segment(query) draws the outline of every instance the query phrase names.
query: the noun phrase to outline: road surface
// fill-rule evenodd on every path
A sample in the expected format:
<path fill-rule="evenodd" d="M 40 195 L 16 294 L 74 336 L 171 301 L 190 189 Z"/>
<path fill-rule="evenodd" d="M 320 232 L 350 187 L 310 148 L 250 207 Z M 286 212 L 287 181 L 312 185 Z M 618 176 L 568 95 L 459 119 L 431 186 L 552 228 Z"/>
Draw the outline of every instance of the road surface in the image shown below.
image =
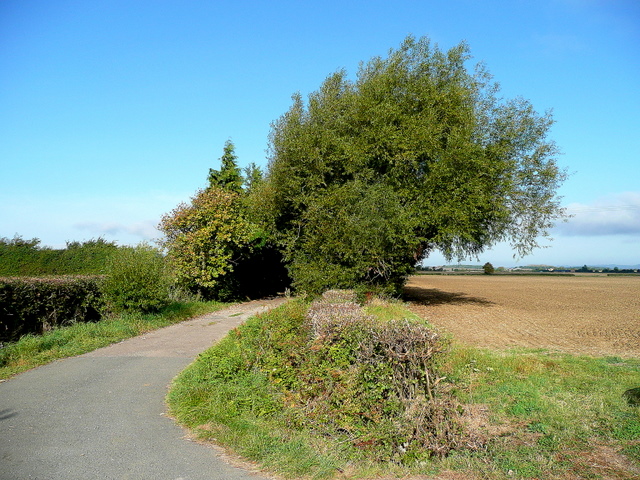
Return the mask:
<path fill-rule="evenodd" d="M 0 480 L 38 479 L 43 480 L 258 480 L 268 478 L 254 471 L 237 468 L 224 461 L 215 449 L 187 440 L 185 431 L 166 416 L 165 396 L 171 380 L 203 351 L 249 317 L 282 303 L 283 298 L 245 303 L 143 335 L 84 355 L 59 361 L 24 373 L 0 384 Z"/>

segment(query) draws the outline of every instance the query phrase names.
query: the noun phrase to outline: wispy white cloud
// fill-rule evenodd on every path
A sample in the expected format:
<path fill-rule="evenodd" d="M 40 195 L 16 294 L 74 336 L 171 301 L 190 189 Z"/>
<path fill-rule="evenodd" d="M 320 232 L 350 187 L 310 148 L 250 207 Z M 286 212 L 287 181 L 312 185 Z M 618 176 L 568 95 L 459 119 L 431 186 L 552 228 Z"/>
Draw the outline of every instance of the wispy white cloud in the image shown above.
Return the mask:
<path fill-rule="evenodd" d="M 72 194 L 60 195 L 53 194 L 40 198 L 25 196 L 12 196 L 0 194 L 0 236 L 12 237 L 15 233 L 27 238 L 37 237 L 41 239 L 42 244 L 56 248 L 63 248 L 67 241 L 84 240 L 101 236 L 110 241 L 115 241 L 119 244 L 136 244 L 144 240 L 152 241 L 162 236 L 155 228 L 164 213 L 170 212 L 179 202 L 189 200 L 190 194 L 155 192 L 151 191 L 125 195 L 97 195 L 90 197 L 84 197 Z"/>
<path fill-rule="evenodd" d="M 87 231 L 98 236 L 109 236 L 118 237 L 124 235 L 129 236 L 143 240 L 151 240 L 159 237 L 160 233 L 155 226 L 157 222 L 149 220 L 147 221 L 137 222 L 128 224 L 124 223 L 104 222 L 80 222 L 73 225 L 75 229 Z"/>
<path fill-rule="evenodd" d="M 559 224 L 555 229 L 560 235 L 573 236 L 640 235 L 640 192 L 625 192 L 599 198 L 588 204 L 574 203 L 567 206 L 568 213 L 574 216 L 565 223 Z"/>

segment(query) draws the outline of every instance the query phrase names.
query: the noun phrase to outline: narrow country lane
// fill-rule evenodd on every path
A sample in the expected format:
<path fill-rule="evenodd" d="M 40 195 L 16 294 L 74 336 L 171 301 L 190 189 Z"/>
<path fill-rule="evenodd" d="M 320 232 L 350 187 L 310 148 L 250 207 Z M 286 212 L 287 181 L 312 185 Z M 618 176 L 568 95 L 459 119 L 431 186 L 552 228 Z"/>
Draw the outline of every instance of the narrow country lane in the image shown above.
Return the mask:
<path fill-rule="evenodd" d="M 143 335 L 84 355 L 59 361 L 24 373 L 0 384 L 0 480 L 36 479 L 41 480 L 219 480 L 262 479 L 259 474 L 236 468 L 223 461 L 212 448 L 187 440 L 184 430 L 167 417 L 164 399 L 170 381 L 200 353 L 248 318 L 282 303 L 285 299 L 272 299 L 245 303 Z"/>

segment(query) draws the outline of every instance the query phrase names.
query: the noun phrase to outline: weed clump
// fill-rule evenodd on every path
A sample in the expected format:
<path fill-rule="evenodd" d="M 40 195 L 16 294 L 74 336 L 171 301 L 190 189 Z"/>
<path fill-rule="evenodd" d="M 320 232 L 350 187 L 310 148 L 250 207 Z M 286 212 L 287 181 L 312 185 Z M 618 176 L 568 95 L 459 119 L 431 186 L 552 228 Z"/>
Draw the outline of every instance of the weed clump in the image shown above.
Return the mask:
<path fill-rule="evenodd" d="M 347 436 L 353 444 L 378 460 L 405 462 L 427 456 L 446 456 L 451 450 L 467 445 L 459 406 L 447 390 L 435 367 L 437 358 L 446 351 L 446 341 L 427 325 L 417 319 L 401 318 L 385 321 L 368 314 L 348 293 L 331 291 L 311 304 L 304 322 L 309 336 L 301 380 L 302 384 L 291 396 L 295 399 L 294 408 L 298 413 L 298 421 L 325 436 Z"/>

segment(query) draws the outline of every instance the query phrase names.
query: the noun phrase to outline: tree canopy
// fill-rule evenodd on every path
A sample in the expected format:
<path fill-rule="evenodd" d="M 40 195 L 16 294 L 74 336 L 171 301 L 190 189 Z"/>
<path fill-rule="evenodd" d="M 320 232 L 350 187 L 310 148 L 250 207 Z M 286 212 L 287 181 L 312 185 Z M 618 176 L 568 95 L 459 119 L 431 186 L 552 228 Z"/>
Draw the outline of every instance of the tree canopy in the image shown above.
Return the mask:
<path fill-rule="evenodd" d="M 158 228 L 165 235 L 160 244 L 166 249 L 168 260 L 178 284 L 190 291 L 197 292 L 204 297 L 224 300 L 271 295 L 283 290 L 289 284 L 280 253 L 270 242 L 262 226 L 248 215 L 247 194 L 261 183 L 262 173 L 254 163 L 246 168 L 247 178 L 243 178 L 235 153 L 235 147 L 231 141 L 226 141 L 220 170 L 209 169 L 208 187 L 197 192 L 189 203 L 181 203 L 171 212 L 163 216 Z"/>
<path fill-rule="evenodd" d="M 331 75 L 304 101 L 300 94 L 294 94 L 292 107 L 271 126 L 269 170 L 259 191 L 261 208 L 284 253 L 297 288 L 314 292 L 323 288 L 358 284 L 399 286 L 415 265 L 437 248 L 449 259 L 475 256 L 499 241 L 509 241 L 519 256 L 529 253 L 563 213 L 556 191 L 566 176 L 556 163 L 557 147 L 547 136 L 553 121 L 550 113 L 539 115 L 528 101 L 520 98 L 505 100 L 498 97 L 498 87 L 481 64 L 469 71 L 470 51 L 464 42 L 444 53 L 426 38 L 407 37 L 397 50 L 391 50 L 386 58 L 376 57 L 361 65 L 354 81 L 342 69 Z"/>
<path fill-rule="evenodd" d="M 243 250 L 247 248 L 252 238 L 251 228 L 239 211 L 237 199 L 238 194 L 218 187 L 211 187 L 196 193 L 190 204 L 182 203 L 171 212 L 163 216 L 159 228 L 165 235 L 163 245 L 168 251 L 168 256 L 176 277 L 181 284 L 206 296 L 219 296 L 219 292 L 225 290 L 224 282 L 219 282 L 229 273 L 233 271 L 233 267 L 239 260 Z"/>
<path fill-rule="evenodd" d="M 227 140 L 225 143 L 222 157 L 220 158 L 221 166 L 220 170 L 210 169 L 208 178 L 210 187 L 218 187 L 222 189 L 238 193 L 242 192 L 242 188 L 244 181 L 239 167 L 237 163 L 237 157 L 235 153 L 235 146 L 231 140 Z"/>

